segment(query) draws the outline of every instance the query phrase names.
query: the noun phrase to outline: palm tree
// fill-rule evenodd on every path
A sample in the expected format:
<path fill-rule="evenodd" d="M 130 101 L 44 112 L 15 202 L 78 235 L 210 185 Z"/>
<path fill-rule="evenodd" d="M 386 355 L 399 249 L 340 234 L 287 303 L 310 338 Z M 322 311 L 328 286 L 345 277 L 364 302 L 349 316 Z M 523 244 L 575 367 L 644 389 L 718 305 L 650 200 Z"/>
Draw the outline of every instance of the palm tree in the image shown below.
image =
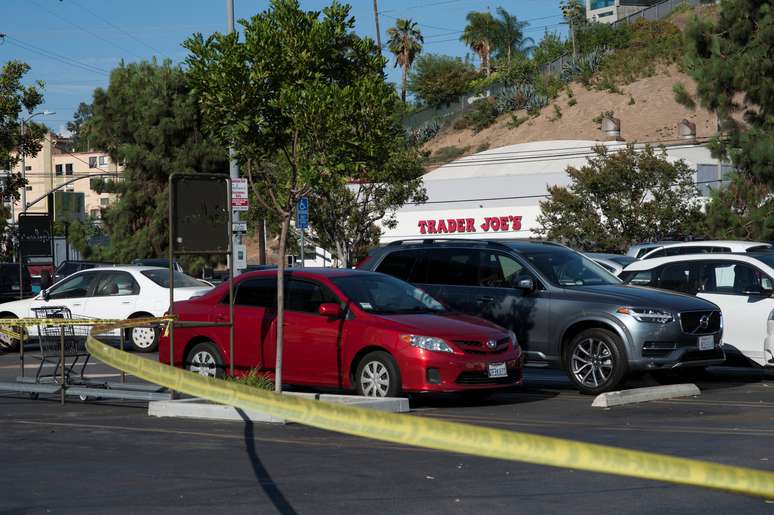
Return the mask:
<path fill-rule="evenodd" d="M 395 55 L 395 68 L 399 65 L 402 67 L 402 75 L 401 98 L 405 104 L 407 86 L 408 74 L 416 56 L 421 52 L 424 39 L 420 31 L 417 27 L 417 23 L 409 19 L 397 19 L 395 27 L 391 27 L 386 31 L 389 37 L 388 46 L 389 50 Z"/>
<path fill-rule="evenodd" d="M 497 8 L 498 19 L 495 20 L 498 28 L 498 32 L 495 44 L 498 54 L 506 53 L 508 66 L 511 62 L 512 53 L 516 53 L 525 55 L 534 48 L 534 40 L 528 37 L 524 37 L 523 31 L 528 26 L 528 22 L 524 21 L 519 21 L 516 16 L 511 15 L 507 10 L 502 7 Z"/>
<path fill-rule="evenodd" d="M 481 70 L 488 76 L 491 72 L 491 53 L 498 34 L 498 25 L 490 12 L 469 12 L 466 18 L 468 23 L 464 30 L 460 40 L 467 44 L 480 58 L 481 62 Z"/>

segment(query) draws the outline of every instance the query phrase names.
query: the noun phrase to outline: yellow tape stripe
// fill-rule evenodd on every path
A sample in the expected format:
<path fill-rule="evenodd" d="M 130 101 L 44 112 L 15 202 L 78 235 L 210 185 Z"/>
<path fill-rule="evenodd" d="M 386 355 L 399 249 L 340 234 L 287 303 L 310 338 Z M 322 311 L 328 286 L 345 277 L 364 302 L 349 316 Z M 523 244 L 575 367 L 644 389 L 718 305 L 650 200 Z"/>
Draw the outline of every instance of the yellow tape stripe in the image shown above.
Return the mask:
<path fill-rule="evenodd" d="M 49 319 L 37 318 L 0 319 L 0 326 L 22 327 L 43 325 L 50 326 L 105 326 L 104 330 L 107 331 L 127 327 L 134 327 L 168 322 L 174 319 L 174 317 L 167 316 L 165 317 L 157 317 L 139 318 L 127 320 L 95 319 L 75 319 L 53 318 Z"/>
<path fill-rule="evenodd" d="M 89 336 L 86 347 L 94 357 L 108 365 L 153 383 L 184 393 L 236 408 L 259 410 L 273 416 L 332 431 L 390 442 L 478 456 L 539 464 L 696 486 L 766 498 L 774 500 L 774 473 L 675 457 L 518 432 L 514 432 L 419 417 L 394 414 L 276 394 L 234 383 L 205 377 L 117 350 Z"/>

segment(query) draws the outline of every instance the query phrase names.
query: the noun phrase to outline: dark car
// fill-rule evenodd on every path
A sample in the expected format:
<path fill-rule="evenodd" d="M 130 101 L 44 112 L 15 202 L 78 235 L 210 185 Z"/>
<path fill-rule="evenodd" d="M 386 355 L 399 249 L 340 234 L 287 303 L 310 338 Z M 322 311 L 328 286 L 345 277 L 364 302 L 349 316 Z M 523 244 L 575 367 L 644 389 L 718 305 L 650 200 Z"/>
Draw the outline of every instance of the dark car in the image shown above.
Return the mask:
<path fill-rule="evenodd" d="M 88 269 L 107 266 L 113 266 L 113 263 L 109 263 L 92 261 L 66 260 L 61 263 L 56 269 L 53 278 L 53 282 L 54 284 L 66 277 L 73 274 L 73 273 Z"/>
<path fill-rule="evenodd" d="M 355 390 L 361 395 L 382 397 L 399 395 L 403 392 L 453 392 L 488 391 L 520 384 L 522 375 L 522 352 L 513 334 L 490 322 L 459 313 L 451 313 L 440 303 L 416 287 L 387 275 L 357 270 L 308 268 L 287 273 L 283 361 L 283 383 Z M 257 368 L 272 373 L 276 361 L 277 273 L 269 270 L 242 274 L 235 279 L 234 334 L 234 368 L 238 375 Z M 223 376 L 230 367 L 229 327 L 220 326 L 174 328 L 174 364 L 205 376 Z M 174 304 L 174 312 L 180 321 L 199 322 L 228 320 L 228 285 L 224 284 L 201 296 Z M 161 338 L 158 357 L 162 363 L 169 363 L 169 337 Z"/>
<path fill-rule="evenodd" d="M 18 263 L 0 263 L 0 303 L 12 301 L 32 296 L 32 281 L 27 267 L 23 267 L 21 280 L 23 285 L 23 290 L 20 286 L 20 268 Z"/>
<path fill-rule="evenodd" d="M 680 294 L 623 285 L 620 280 L 583 255 L 561 245 L 547 242 L 523 242 L 503 243 L 475 240 L 423 240 L 394 243 L 374 250 L 358 267 L 390 274 L 413 283 L 456 310 L 488 319 L 515 332 L 531 365 L 564 368 L 577 388 L 584 393 L 597 393 L 614 389 L 630 372 L 704 366 L 721 363 L 726 359 L 721 346 L 722 316 L 718 307 L 707 301 Z"/>

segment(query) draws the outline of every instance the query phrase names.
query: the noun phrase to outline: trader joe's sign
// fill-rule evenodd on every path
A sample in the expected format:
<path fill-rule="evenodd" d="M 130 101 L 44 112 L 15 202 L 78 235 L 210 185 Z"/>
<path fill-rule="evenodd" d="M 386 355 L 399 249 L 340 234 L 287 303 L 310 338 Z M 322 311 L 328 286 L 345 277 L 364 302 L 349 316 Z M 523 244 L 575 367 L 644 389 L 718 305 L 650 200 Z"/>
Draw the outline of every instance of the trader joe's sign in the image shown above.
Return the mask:
<path fill-rule="evenodd" d="M 418 225 L 421 234 L 441 234 L 464 233 L 487 232 L 500 232 L 517 231 L 521 230 L 522 216 L 511 216 L 497 216 L 478 218 L 455 218 L 441 219 L 419 220 Z"/>

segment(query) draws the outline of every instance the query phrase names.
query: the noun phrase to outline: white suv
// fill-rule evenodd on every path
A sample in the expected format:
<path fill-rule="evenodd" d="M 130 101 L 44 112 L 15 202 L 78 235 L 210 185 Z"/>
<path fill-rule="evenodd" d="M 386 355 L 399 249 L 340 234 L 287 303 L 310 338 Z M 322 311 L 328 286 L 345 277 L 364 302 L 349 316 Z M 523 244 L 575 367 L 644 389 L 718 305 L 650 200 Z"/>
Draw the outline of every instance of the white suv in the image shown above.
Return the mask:
<path fill-rule="evenodd" d="M 751 360 L 762 366 L 774 366 L 774 324 L 772 324 L 772 335 L 767 338 L 769 321 L 774 319 L 774 252 L 751 254 L 700 254 L 665 257 L 636 261 L 626 267 L 619 277 L 626 283 L 635 286 L 646 286 L 681 292 L 711 301 L 721 308 L 724 322 L 723 341 L 727 351 L 735 349 Z"/>
<path fill-rule="evenodd" d="M 732 240 L 713 240 L 709 241 L 694 241 L 668 244 L 656 247 L 638 257 L 645 260 L 654 258 L 692 254 L 705 254 L 734 253 L 736 252 L 745 253 L 765 251 L 772 249 L 772 245 L 764 242 L 734 241 Z"/>

